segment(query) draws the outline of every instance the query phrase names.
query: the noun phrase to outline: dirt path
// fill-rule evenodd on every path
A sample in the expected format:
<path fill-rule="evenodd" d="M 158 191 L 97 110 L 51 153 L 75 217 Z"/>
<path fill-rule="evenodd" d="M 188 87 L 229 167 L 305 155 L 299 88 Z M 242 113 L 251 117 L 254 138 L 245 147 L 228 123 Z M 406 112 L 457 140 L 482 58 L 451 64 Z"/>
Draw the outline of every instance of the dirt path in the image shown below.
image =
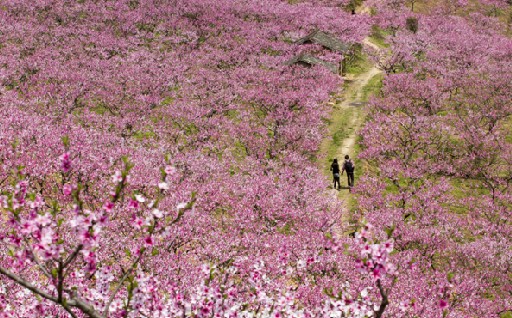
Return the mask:
<path fill-rule="evenodd" d="M 348 91 L 344 93 L 345 97 L 340 105 L 340 109 L 346 109 L 356 107 L 362 107 L 364 104 L 362 100 L 363 89 L 374 76 L 383 72 L 374 66 L 368 71 L 359 75 L 355 78 L 353 83 Z M 347 154 L 352 154 L 353 152 L 356 139 L 356 135 L 362 122 L 364 116 L 362 111 L 354 111 L 354 116 L 352 116 L 351 123 L 352 130 L 348 137 L 344 139 L 336 154 L 336 158 L 343 158 Z M 352 96 L 345 96 L 350 95 Z"/>
<path fill-rule="evenodd" d="M 325 140 L 323 149 L 329 148 L 325 144 L 333 143 L 334 136 L 338 130 L 343 130 L 343 138 L 337 142 L 337 147 L 335 153 L 328 154 L 338 159 L 341 164 L 345 155 L 355 156 L 355 148 L 357 137 L 357 133 L 364 121 L 365 88 L 373 77 L 383 72 L 374 65 L 374 66 L 364 72 L 352 77 L 348 76 L 346 80 L 349 84 L 345 85 L 344 89 L 334 96 L 334 100 L 329 103 L 333 106 L 333 111 L 331 115 L 332 122 L 330 126 L 330 136 Z M 347 188 L 340 191 L 333 189 L 331 184 L 329 192 L 333 199 L 342 200 L 344 208 L 348 210 L 350 203 L 350 196 Z M 381 50 L 378 46 L 364 38 L 363 45 L 375 50 Z M 347 185 L 346 175 L 342 175 L 341 178 L 342 187 Z M 344 222 L 347 222 L 349 217 L 348 213 L 344 213 Z M 327 159 L 332 161 L 332 158 Z"/>
<path fill-rule="evenodd" d="M 352 82 L 347 90 L 343 91 L 341 95 L 343 101 L 338 105 L 338 109 L 347 110 L 352 113 L 350 125 L 351 125 L 351 132 L 347 138 L 343 139 L 341 147 L 339 147 L 336 153 L 336 158 L 342 158 L 347 154 L 353 154 L 356 139 L 356 135 L 364 118 L 364 115 L 362 111 L 357 111 L 353 108 L 357 107 L 360 108 L 364 105 L 364 101 L 362 100 L 364 87 L 366 86 L 373 77 L 383 72 L 375 66 L 374 66 L 367 71 L 353 78 Z M 363 40 L 363 44 L 372 48 L 375 50 L 379 50 L 378 46 L 371 42 L 367 38 Z"/>

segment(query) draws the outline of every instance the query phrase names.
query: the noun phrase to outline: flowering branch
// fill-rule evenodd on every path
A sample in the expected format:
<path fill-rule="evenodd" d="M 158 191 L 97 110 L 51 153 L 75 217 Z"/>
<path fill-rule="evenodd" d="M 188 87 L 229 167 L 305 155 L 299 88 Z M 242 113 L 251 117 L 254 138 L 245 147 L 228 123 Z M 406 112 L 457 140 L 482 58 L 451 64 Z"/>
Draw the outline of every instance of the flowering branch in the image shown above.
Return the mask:
<path fill-rule="evenodd" d="M 380 294 L 382 299 L 380 304 L 379 309 L 376 313 L 376 318 L 381 318 L 386 308 L 389 303 L 388 297 L 386 292 L 381 284 L 381 280 L 379 278 L 376 283 Z"/>

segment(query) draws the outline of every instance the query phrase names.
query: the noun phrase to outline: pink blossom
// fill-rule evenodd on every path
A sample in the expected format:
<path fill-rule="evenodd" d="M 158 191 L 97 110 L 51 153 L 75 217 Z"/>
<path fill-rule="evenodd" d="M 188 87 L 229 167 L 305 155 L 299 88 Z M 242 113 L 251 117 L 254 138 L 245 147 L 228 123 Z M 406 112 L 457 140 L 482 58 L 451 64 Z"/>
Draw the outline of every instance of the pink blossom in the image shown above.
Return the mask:
<path fill-rule="evenodd" d="M 8 207 L 8 203 L 7 196 L 3 195 L 1 196 L 0 197 L 0 206 L 4 208 L 7 208 Z"/>
<path fill-rule="evenodd" d="M 161 218 L 163 215 L 162 211 L 159 211 L 161 210 L 155 208 L 155 209 L 152 210 L 153 217 L 154 215 L 157 218 Z"/>
<path fill-rule="evenodd" d="M 37 194 L 34 200 L 35 201 L 30 202 L 30 208 L 33 209 L 38 209 L 42 208 L 45 204 L 45 203 L 41 195 Z"/>
<path fill-rule="evenodd" d="M 128 207 L 134 209 L 138 209 L 139 207 L 139 201 L 132 199 L 130 199 Z"/>
<path fill-rule="evenodd" d="M 174 174 L 177 170 L 176 167 L 175 167 L 171 165 L 167 165 L 165 168 L 165 173 L 169 175 L 170 175 Z"/>
<path fill-rule="evenodd" d="M 165 182 L 160 182 L 158 185 L 159 189 L 163 190 L 167 190 L 169 189 L 169 185 Z"/>
<path fill-rule="evenodd" d="M 67 151 L 66 153 L 62 154 L 60 158 L 61 162 L 61 168 L 63 172 L 69 172 L 71 169 L 71 162 L 70 155 Z"/>
<path fill-rule="evenodd" d="M 147 200 L 144 198 L 145 197 L 139 194 L 136 194 L 135 197 L 136 201 L 140 202 L 141 203 L 145 202 Z"/>
<path fill-rule="evenodd" d="M 71 184 L 67 183 L 65 185 L 64 183 L 63 190 L 63 194 L 67 196 L 71 195 L 73 188 L 73 186 Z"/>
<path fill-rule="evenodd" d="M 134 219 L 132 221 L 132 226 L 136 228 L 136 229 L 140 229 L 144 224 L 144 219 L 138 217 L 134 217 Z"/>
<path fill-rule="evenodd" d="M 114 203 L 110 201 L 106 201 L 103 205 L 103 209 L 108 213 L 112 212 L 112 211 L 114 207 Z"/>
<path fill-rule="evenodd" d="M 119 171 L 115 171 L 114 175 L 112 177 L 112 182 L 115 183 L 120 183 L 122 180 L 122 173 Z"/>
<path fill-rule="evenodd" d="M 152 236 L 147 236 L 144 241 L 147 246 L 152 246 L 154 243 Z"/>

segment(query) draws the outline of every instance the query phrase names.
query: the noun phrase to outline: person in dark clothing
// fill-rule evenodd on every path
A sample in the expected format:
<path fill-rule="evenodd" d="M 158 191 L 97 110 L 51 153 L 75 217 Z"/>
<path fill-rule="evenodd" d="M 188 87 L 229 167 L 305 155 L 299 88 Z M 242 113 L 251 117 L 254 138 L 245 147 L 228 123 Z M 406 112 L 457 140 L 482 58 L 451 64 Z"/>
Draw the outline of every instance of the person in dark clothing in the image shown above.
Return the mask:
<path fill-rule="evenodd" d="M 352 188 L 354 185 L 354 174 L 355 166 L 354 164 L 349 157 L 349 155 L 346 155 L 345 157 L 345 161 L 344 161 L 341 173 L 343 176 L 343 172 L 346 171 L 347 173 L 348 184 L 349 188 Z"/>
<path fill-rule="evenodd" d="M 340 169 L 337 159 L 333 159 L 333 163 L 331 164 L 330 171 L 334 172 L 333 173 L 334 189 L 341 189 L 340 182 Z M 339 186 L 337 187 L 336 188 L 336 183 Z"/>

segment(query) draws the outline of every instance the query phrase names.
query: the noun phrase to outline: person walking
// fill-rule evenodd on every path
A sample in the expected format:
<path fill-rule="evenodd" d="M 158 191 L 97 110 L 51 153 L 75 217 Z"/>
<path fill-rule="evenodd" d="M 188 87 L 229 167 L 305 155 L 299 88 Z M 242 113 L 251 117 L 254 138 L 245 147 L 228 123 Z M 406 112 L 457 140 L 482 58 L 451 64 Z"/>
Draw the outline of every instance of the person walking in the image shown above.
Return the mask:
<path fill-rule="evenodd" d="M 349 188 L 352 188 L 354 185 L 354 174 L 355 166 L 353 162 L 351 160 L 348 154 L 345 157 L 345 161 L 344 161 L 341 173 L 343 176 L 343 172 L 346 171 L 347 173 L 348 184 Z"/>
<path fill-rule="evenodd" d="M 333 163 L 331 164 L 330 171 L 334 172 L 333 173 L 334 190 L 335 189 L 341 190 L 340 181 L 340 169 L 337 159 L 333 159 Z M 336 188 L 336 183 L 338 186 L 338 188 Z"/>

